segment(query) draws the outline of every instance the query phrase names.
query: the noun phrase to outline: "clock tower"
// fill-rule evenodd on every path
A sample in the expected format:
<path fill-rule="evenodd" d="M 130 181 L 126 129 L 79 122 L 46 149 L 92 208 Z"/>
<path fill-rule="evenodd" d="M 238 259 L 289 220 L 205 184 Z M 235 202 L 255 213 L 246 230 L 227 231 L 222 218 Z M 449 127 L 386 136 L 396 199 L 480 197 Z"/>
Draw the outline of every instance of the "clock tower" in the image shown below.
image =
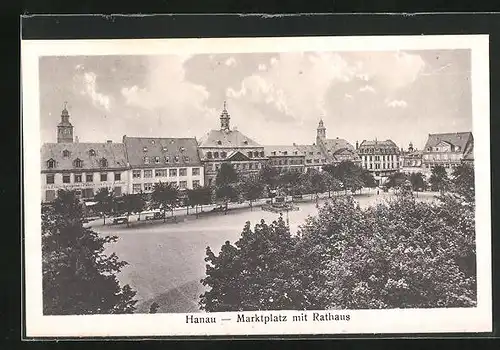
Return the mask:
<path fill-rule="evenodd" d="M 67 103 L 65 101 L 65 105 L 63 111 L 62 109 L 61 118 L 61 122 L 58 124 L 57 129 L 57 143 L 73 143 L 73 127 L 71 123 L 69 121 L 69 114 L 66 107 Z"/>

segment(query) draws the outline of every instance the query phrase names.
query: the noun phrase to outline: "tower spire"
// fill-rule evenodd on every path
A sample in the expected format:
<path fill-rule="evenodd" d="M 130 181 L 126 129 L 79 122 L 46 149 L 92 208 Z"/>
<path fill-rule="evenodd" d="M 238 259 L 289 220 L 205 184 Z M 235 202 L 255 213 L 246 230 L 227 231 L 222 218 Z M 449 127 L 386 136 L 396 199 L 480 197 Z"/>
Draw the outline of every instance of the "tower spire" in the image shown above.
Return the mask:
<path fill-rule="evenodd" d="M 223 106 L 223 110 L 220 116 L 221 128 L 221 130 L 229 131 L 230 129 L 230 116 L 228 113 L 227 109 L 227 105 L 226 101 L 224 101 Z"/>

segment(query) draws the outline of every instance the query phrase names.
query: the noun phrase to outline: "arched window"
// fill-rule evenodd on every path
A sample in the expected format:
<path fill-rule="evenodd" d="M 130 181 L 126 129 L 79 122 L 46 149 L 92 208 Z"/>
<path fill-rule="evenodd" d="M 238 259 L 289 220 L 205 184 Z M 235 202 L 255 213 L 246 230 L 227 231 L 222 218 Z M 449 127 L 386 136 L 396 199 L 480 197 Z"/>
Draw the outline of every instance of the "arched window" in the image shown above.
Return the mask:
<path fill-rule="evenodd" d="M 213 155 L 214 158 L 218 158 L 219 157 L 219 153 L 218 152 L 214 152 Z"/>
<path fill-rule="evenodd" d="M 55 168 L 56 164 L 55 160 L 53 159 L 49 159 L 47 162 L 47 168 L 51 169 L 54 168 Z"/>
<path fill-rule="evenodd" d="M 89 156 L 95 156 L 96 154 L 95 150 L 94 149 L 90 149 L 89 152 Z"/>
<path fill-rule="evenodd" d="M 207 156 L 208 159 L 212 159 L 212 152 L 207 152 L 206 156 Z"/>
<path fill-rule="evenodd" d="M 78 168 L 82 168 L 83 164 L 82 159 L 81 161 L 78 157 L 77 159 L 75 159 L 73 163 L 74 167 Z"/>
<path fill-rule="evenodd" d="M 99 163 L 100 167 L 106 167 L 108 166 L 108 162 L 107 159 L 103 158 L 101 159 L 100 159 Z"/>
<path fill-rule="evenodd" d="M 227 153 L 224 151 L 223 151 L 220 153 L 221 157 L 222 158 L 226 158 L 227 157 Z"/>
<path fill-rule="evenodd" d="M 264 151 L 261 151 L 260 153 L 260 157 L 264 157 Z"/>
<path fill-rule="evenodd" d="M 71 154 L 70 151 L 66 150 L 63 150 L 63 157 L 68 158 L 66 157 L 70 157 Z"/>
<path fill-rule="evenodd" d="M 250 157 L 251 159 L 253 152 L 249 151 L 248 153 L 248 157 Z"/>
<path fill-rule="evenodd" d="M 254 157 L 258 157 L 259 156 L 259 152 L 257 151 L 254 152 Z"/>

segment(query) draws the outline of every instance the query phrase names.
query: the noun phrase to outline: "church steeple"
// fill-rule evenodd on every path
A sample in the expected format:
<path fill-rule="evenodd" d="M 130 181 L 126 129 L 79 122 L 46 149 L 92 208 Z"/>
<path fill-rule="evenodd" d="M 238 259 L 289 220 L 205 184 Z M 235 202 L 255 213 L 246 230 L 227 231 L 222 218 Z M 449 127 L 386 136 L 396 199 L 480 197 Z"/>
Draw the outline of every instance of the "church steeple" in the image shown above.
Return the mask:
<path fill-rule="evenodd" d="M 326 139 L 326 129 L 325 127 L 322 119 L 320 119 L 317 129 L 316 145 L 322 143 L 319 141 L 322 141 Z"/>
<path fill-rule="evenodd" d="M 220 116 L 221 130 L 228 131 L 230 130 L 230 116 L 226 108 L 226 101 L 224 101 L 224 107 L 222 112 Z"/>
<path fill-rule="evenodd" d="M 64 108 L 61 113 L 61 122 L 58 124 L 57 129 L 57 142 L 60 143 L 73 143 L 73 127 L 69 120 L 70 115 L 67 109 L 67 102 L 64 103 Z"/>

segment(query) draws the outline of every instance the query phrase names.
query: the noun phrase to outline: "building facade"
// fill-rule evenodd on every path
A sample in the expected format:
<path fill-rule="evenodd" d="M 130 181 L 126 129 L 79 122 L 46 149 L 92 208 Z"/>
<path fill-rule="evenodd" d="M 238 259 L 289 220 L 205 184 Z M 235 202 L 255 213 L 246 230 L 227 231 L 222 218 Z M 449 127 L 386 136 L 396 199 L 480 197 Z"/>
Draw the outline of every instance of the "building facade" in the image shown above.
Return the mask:
<path fill-rule="evenodd" d="M 371 172 L 373 175 L 377 184 L 382 185 L 390 175 L 400 170 L 400 151 L 396 144 L 392 140 L 378 141 L 370 141 L 365 140 L 358 146 L 358 153 L 361 158 L 361 166 Z"/>
<path fill-rule="evenodd" d="M 127 193 L 129 173 L 124 144 L 115 144 L 110 141 L 103 143 L 81 143 L 73 141 L 73 127 L 69 121 L 69 114 L 65 106 L 61 115 L 61 121 L 57 127 L 57 143 L 44 143 L 41 148 L 41 202 L 49 202 L 57 198 L 57 190 L 74 190 L 78 198 L 85 199 L 93 198 L 99 189 L 106 188 L 112 191 L 117 196 Z"/>
<path fill-rule="evenodd" d="M 304 157 L 304 167 L 306 172 L 310 169 L 314 169 L 320 171 L 322 171 L 323 166 L 329 163 L 328 162 L 326 156 L 322 151 L 320 147 L 315 144 L 311 145 L 294 145 Z"/>
<path fill-rule="evenodd" d="M 326 128 L 322 119 L 320 119 L 317 129 L 316 141 L 315 145 L 317 145 L 320 149 L 329 164 L 337 164 L 343 161 L 350 161 L 356 164 L 360 165 L 361 160 L 353 145 L 344 139 L 341 139 L 337 137 L 334 139 L 326 139 Z"/>
<path fill-rule="evenodd" d="M 220 129 L 211 130 L 201 138 L 198 147 L 200 158 L 204 166 L 205 182 L 209 185 L 214 185 L 217 173 L 220 168 L 222 163 L 230 163 L 239 174 L 244 175 L 254 174 L 258 173 L 262 166 L 267 160 L 264 150 L 264 147 L 259 144 L 239 131 L 230 127 L 230 116 L 224 103 L 224 108 L 220 116 Z"/>
<path fill-rule="evenodd" d="M 271 167 L 275 168 L 281 172 L 282 171 L 288 170 L 296 172 L 305 172 L 305 156 L 296 146 L 279 145 L 273 146 L 264 146 L 264 154 L 268 159 L 268 163 Z"/>
<path fill-rule="evenodd" d="M 400 158 L 400 171 L 407 174 L 416 173 L 422 172 L 422 151 L 414 148 L 412 143 L 410 143 L 408 148 L 405 152 L 402 148 Z"/>
<path fill-rule="evenodd" d="M 155 183 L 162 182 L 168 183 L 182 190 L 205 186 L 203 167 L 197 149 L 197 142 L 195 138 L 165 138 L 131 137 L 123 136 L 123 141 L 130 169 L 129 193 L 152 193 Z"/>
<path fill-rule="evenodd" d="M 473 160 L 473 148 L 474 144 L 472 132 L 459 132 L 456 133 L 429 134 L 427 141 L 423 150 L 422 163 L 424 171 L 430 172 L 433 166 L 440 165 L 446 168 L 449 172 L 463 161 L 469 161 Z"/>

